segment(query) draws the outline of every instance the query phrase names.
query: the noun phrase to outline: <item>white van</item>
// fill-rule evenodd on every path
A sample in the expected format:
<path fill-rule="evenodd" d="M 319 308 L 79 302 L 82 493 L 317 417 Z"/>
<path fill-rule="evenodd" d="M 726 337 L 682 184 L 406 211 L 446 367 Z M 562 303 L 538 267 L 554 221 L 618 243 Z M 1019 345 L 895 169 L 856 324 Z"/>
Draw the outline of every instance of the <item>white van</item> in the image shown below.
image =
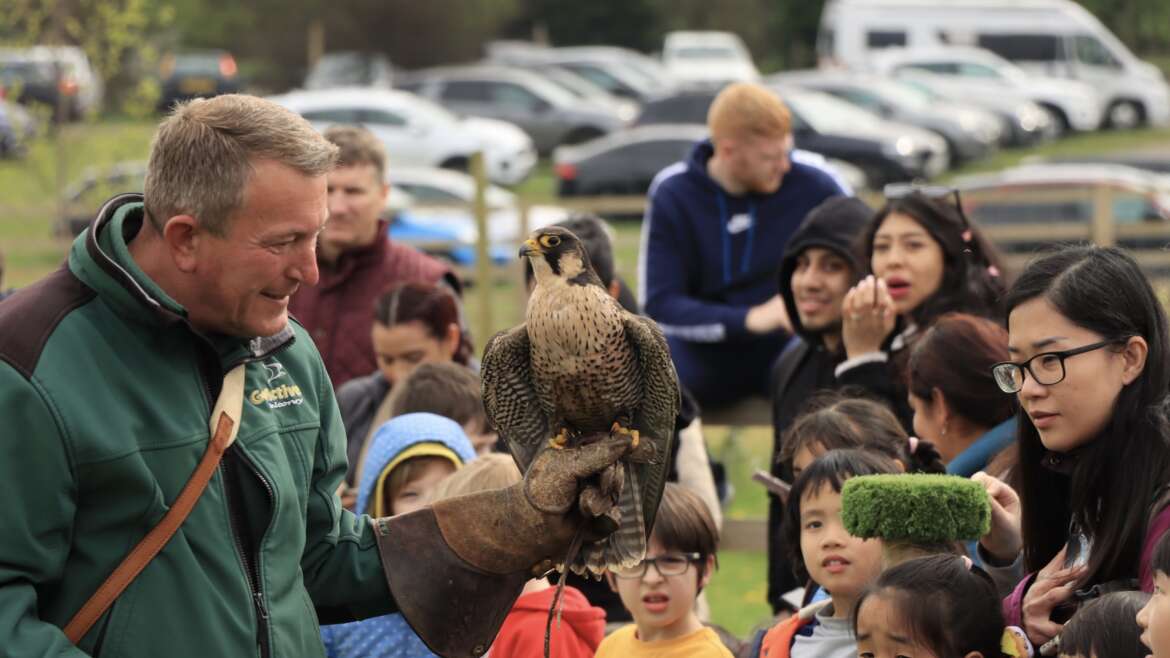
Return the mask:
<path fill-rule="evenodd" d="M 1170 122 L 1170 89 L 1158 68 L 1140 60 L 1096 18 L 1072 0 L 842 0 L 827 0 L 822 16 L 817 46 L 822 65 L 841 65 L 864 70 L 870 52 L 886 47 L 971 46 L 983 47 L 1037 74 L 1082 80 L 1100 91 L 1106 102 L 1108 122 L 1114 126 L 1129 126 L 1140 123 L 1163 124 Z"/>

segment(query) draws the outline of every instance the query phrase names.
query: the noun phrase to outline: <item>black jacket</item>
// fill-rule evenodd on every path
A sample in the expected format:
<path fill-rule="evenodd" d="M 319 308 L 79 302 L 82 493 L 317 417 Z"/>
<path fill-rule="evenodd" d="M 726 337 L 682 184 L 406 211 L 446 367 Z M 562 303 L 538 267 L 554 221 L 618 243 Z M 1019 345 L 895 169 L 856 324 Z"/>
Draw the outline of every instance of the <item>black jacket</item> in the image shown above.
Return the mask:
<path fill-rule="evenodd" d="M 862 234 L 872 215 L 872 210 L 857 198 L 833 198 L 823 203 L 811 212 L 789 242 L 781 263 L 779 278 L 779 290 L 784 299 L 796 335 L 776 362 L 772 370 L 770 388 L 773 410 L 774 440 L 771 464 L 771 473 L 791 483 L 792 475 L 790 468 L 779 463 L 782 436 L 810 397 L 819 391 L 836 387 L 834 370 L 844 359 L 843 351 L 833 352 L 826 349 L 820 336 L 805 329 L 801 324 L 791 283 L 799 255 L 811 246 L 833 250 L 847 260 L 858 277 L 865 270 L 854 249 L 854 243 Z M 769 494 L 768 536 L 768 599 L 775 613 L 786 607 L 781 598 L 785 592 L 801 585 L 795 578 L 781 542 L 781 527 L 784 505 L 777 496 Z"/>

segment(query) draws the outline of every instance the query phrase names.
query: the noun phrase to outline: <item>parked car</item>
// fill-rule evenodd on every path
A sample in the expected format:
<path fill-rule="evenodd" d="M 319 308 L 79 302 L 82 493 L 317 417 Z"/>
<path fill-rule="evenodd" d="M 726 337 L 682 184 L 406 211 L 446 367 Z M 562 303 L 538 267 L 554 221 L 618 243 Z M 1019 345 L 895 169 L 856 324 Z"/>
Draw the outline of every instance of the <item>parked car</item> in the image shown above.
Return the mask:
<path fill-rule="evenodd" d="M 611 195 L 641 195 L 646 193 L 654 177 L 663 169 L 676 162 L 685 161 L 695 143 L 707 137 L 707 127 L 701 124 L 668 124 L 664 123 L 639 126 L 611 134 L 581 145 L 561 147 L 553 154 L 554 172 L 558 179 L 558 192 L 560 196 Z M 795 160 L 826 168 L 842 179 L 847 187 L 866 187 L 865 175 L 845 163 L 841 169 L 820 155 L 796 149 L 790 156 Z"/>
<path fill-rule="evenodd" d="M 871 59 L 873 69 L 880 74 L 895 75 L 911 72 L 928 72 L 937 76 L 941 82 L 935 84 L 949 84 L 950 89 L 964 89 L 970 96 L 1024 98 L 1043 105 L 1057 120 L 1061 130 L 1096 130 L 1106 118 L 1100 94 L 1089 85 L 1075 80 L 1056 78 L 1029 73 L 1012 63 L 985 49 L 965 47 L 929 47 L 912 49 L 890 48 L 875 54 Z"/>
<path fill-rule="evenodd" d="M 161 93 L 158 103 L 158 111 L 166 111 L 177 102 L 199 97 L 207 97 L 238 92 L 240 88 L 238 67 L 232 54 L 224 50 L 207 50 L 168 54 L 163 57 L 160 66 Z"/>
<path fill-rule="evenodd" d="M 1073 0 L 949 0 L 945 2 L 914 0 L 829 0 L 823 8 L 817 48 L 822 60 L 862 69 L 875 51 L 886 47 L 975 46 L 988 49 L 1034 73 L 1083 81 L 1100 92 L 1110 125 L 1126 127 L 1141 123 L 1164 124 L 1170 121 L 1170 89 L 1159 69 L 1139 59 L 1089 11 Z"/>
<path fill-rule="evenodd" d="M 960 189 L 966 214 L 994 234 L 997 227 L 1020 231 L 1023 225 L 1040 225 L 1041 230 L 997 240 L 1000 248 L 1020 263 L 1032 254 L 1062 240 L 1083 241 L 1096 210 L 1102 206 L 1101 192 L 1109 195 L 1104 206 L 1112 223 L 1118 227 L 1139 224 L 1158 224 L 1168 227 L 1165 232 L 1147 233 L 1131 236 L 1121 233 L 1117 240 L 1118 246 L 1131 250 L 1152 250 L 1163 255 L 1170 230 L 1170 176 L 1114 164 L 1068 164 L 1049 163 L 1023 165 L 994 173 L 965 176 L 953 182 Z M 1160 274 L 1170 273 L 1170 259 L 1157 266 Z M 1072 225 L 1074 235 L 1060 229 Z M 1076 225 L 1084 226 L 1086 230 L 1077 232 Z"/>
<path fill-rule="evenodd" d="M 650 97 L 669 92 L 676 87 L 676 82 L 670 72 L 659 62 L 639 52 L 614 46 L 580 46 L 556 48 L 534 47 L 530 45 L 520 48 L 513 46 L 506 48 L 489 48 L 489 57 L 492 61 L 507 65 L 536 64 L 559 66 L 584 77 L 613 95 L 641 102 Z"/>
<path fill-rule="evenodd" d="M 795 145 L 804 150 L 822 154 L 831 160 L 844 161 L 861 169 L 869 187 L 876 187 L 892 182 L 934 177 L 946 169 L 950 161 L 947 145 L 939 135 L 911 126 L 887 121 L 853 105 L 826 94 L 794 88 L 781 88 L 773 86 L 773 90 L 783 99 L 791 112 Z M 684 123 L 705 125 L 708 108 L 718 91 L 692 89 L 651 100 L 644 105 L 635 125 L 650 125 L 658 123 Z"/>
<path fill-rule="evenodd" d="M 615 96 L 589 79 L 560 66 L 545 64 L 517 64 L 512 66 L 536 73 L 569 93 L 581 101 L 611 107 L 622 121 L 628 123 L 636 117 L 640 109 L 640 105 L 631 99 Z"/>
<path fill-rule="evenodd" d="M 293 92 L 270 99 L 306 117 L 319 131 L 335 124 L 361 124 L 371 130 L 385 145 L 390 165 L 436 166 L 466 171 L 472 154 L 480 150 L 484 151 L 487 174 L 492 181 L 509 185 L 525 180 L 535 166 L 537 155 L 531 139 L 515 125 L 487 119 L 462 119 L 430 101 L 402 91 L 361 88 L 335 89 Z"/>
<path fill-rule="evenodd" d="M 13 100 L 25 105 L 41 104 L 52 108 L 52 115 L 56 120 L 58 108 L 62 111 L 61 117 L 65 120 L 78 120 L 100 109 L 103 88 L 101 80 L 94 71 L 84 51 L 74 46 L 37 46 L 20 50 L 15 48 L 0 49 L 0 87 L 13 90 Z"/>
<path fill-rule="evenodd" d="M 451 111 L 464 115 L 492 118 L 514 123 L 530 135 L 539 152 L 543 154 L 562 144 L 580 143 L 619 128 L 626 123 L 613 106 L 583 101 L 538 75 L 527 71 L 495 66 L 469 66 L 426 70 L 412 74 L 405 84 L 413 91 L 442 105 Z"/>
<path fill-rule="evenodd" d="M 917 126 L 937 133 L 946 139 L 953 161 L 966 162 L 984 157 L 997 146 L 1002 129 L 997 118 L 985 111 L 953 103 L 938 102 L 920 90 L 893 80 L 868 74 L 832 71 L 810 70 L 778 74 L 769 79 L 777 84 L 802 87 L 831 94 L 888 119 Z"/>
<path fill-rule="evenodd" d="M 1061 131 L 1060 124 L 1052 113 L 1040 105 L 1020 95 L 1012 94 L 1008 89 L 993 94 L 979 89 L 978 85 L 968 85 L 962 79 L 951 76 L 942 76 L 925 71 L 911 70 L 897 73 L 898 80 L 927 92 L 933 98 L 941 98 L 953 103 L 961 103 L 983 108 L 997 116 L 1002 124 L 1001 146 L 1029 146 L 1054 137 Z"/>
<path fill-rule="evenodd" d="M 738 81 L 758 81 L 760 76 L 749 51 L 739 36 L 731 32 L 713 31 L 674 31 L 666 34 L 662 54 L 662 60 L 667 70 L 681 83 L 724 83 Z"/>
<path fill-rule="evenodd" d="M 437 168 L 399 167 L 388 172 L 387 178 L 392 187 L 391 196 L 400 191 L 410 195 L 412 213 L 420 219 L 429 216 L 443 218 L 443 222 L 458 225 L 462 235 L 469 235 L 473 246 L 477 233 L 472 212 L 476 189 L 474 178 L 461 172 Z M 520 203 L 515 193 L 490 184 L 485 190 L 485 202 L 489 212 L 488 221 L 489 239 L 492 245 L 517 246 L 526 235 L 521 232 Z M 546 205 L 533 205 L 528 207 L 526 221 L 528 231 L 566 219 L 569 213 L 563 208 Z M 462 227 L 470 227 L 469 233 Z"/>
<path fill-rule="evenodd" d="M 384 54 L 353 51 L 336 51 L 323 54 L 309 71 L 304 82 L 304 88 L 311 90 L 345 87 L 373 87 L 389 89 L 393 87 L 393 67 L 388 57 Z"/>

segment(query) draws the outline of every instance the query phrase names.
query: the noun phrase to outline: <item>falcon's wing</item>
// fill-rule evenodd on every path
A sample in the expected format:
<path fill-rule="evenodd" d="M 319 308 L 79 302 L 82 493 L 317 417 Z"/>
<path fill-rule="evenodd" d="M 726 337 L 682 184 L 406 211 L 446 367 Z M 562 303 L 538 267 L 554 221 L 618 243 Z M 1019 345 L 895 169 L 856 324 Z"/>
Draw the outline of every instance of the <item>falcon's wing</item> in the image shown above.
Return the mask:
<path fill-rule="evenodd" d="M 665 337 L 658 325 L 649 318 L 627 313 L 624 318 L 626 336 L 636 351 L 643 377 L 643 398 L 633 421 L 644 440 L 653 440 L 656 450 L 654 463 L 633 465 L 641 471 L 639 478 L 642 490 L 642 508 L 646 523 L 645 532 L 649 536 L 669 470 L 669 462 L 680 401 L 680 391 L 677 376 Z"/>
<path fill-rule="evenodd" d="M 521 324 L 513 329 L 496 334 L 486 345 L 481 365 L 482 394 L 487 416 L 491 424 L 504 440 L 521 472 L 526 472 L 528 465 L 550 438 L 549 421 L 543 410 L 531 376 L 530 344 L 525 324 Z"/>

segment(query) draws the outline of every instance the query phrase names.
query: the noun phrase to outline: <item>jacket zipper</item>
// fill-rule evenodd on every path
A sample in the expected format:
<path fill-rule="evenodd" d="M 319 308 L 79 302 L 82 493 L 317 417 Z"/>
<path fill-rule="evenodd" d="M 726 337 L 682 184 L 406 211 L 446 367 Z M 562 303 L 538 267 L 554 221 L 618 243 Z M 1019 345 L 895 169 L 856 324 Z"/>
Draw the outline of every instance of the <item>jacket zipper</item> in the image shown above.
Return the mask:
<path fill-rule="evenodd" d="M 249 555 L 242 543 L 243 526 L 238 501 L 234 492 L 234 487 L 229 483 L 225 488 L 233 544 L 244 567 L 245 579 L 248 585 L 257 619 L 257 645 L 260 658 L 268 658 L 270 651 L 268 632 L 269 620 L 269 613 L 262 588 L 258 568 L 259 546 L 255 546 L 256 555 Z M 271 503 L 274 497 L 270 484 L 247 460 L 239 450 L 233 445 L 225 455 L 225 459 L 232 458 L 234 462 L 246 464 L 250 470 L 263 484 Z M 221 473 L 226 479 L 232 477 L 224 463 L 220 463 Z"/>
<path fill-rule="evenodd" d="M 257 645 L 260 658 L 269 658 L 271 651 L 268 631 L 270 615 L 261 584 L 258 568 L 259 545 L 254 547 L 256 555 L 251 557 L 244 548 L 242 540 L 243 524 L 233 485 L 235 480 L 227 470 L 227 459 L 244 464 L 263 485 L 271 508 L 275 506 L 275 496 L 272 486 L 255 465 L 233 444 L 225 453 L 218 468 L 224 481 L 225 498 L 229 513 L 229 523 L 234 547 L 244 567 L 244 571 L 257 619 Z M 217 360 L 204 357 L 198 367 L 207 399 L 207 408 L 210 415 L 219 392 L 212 382 L 219 381 L 210 376 L 216 372 L 222 380 L 222 371 Z M 287 350 L 292 345 L 290 341 L 259 358 L 249 358 L 239 363 L 248 363 L 270 357 Z M 263 533 L 257 539 L 257 545 L 263 539 Z"/>

